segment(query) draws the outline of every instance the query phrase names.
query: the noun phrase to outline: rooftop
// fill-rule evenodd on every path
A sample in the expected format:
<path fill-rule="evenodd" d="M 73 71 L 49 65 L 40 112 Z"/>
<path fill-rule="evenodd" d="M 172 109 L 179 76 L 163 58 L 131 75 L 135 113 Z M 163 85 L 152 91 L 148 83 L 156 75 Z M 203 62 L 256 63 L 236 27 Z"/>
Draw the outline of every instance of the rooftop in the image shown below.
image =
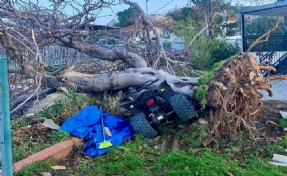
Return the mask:
<path fill-rule="evenodd" d="M 266 16 L 287 16 L 287 1 L 283 1 L 279 2 L 275 2 L 275 3 L 258 6 L 254 6 L 240 9 L 238 12 L 239 14 L 246 15 Z"/>

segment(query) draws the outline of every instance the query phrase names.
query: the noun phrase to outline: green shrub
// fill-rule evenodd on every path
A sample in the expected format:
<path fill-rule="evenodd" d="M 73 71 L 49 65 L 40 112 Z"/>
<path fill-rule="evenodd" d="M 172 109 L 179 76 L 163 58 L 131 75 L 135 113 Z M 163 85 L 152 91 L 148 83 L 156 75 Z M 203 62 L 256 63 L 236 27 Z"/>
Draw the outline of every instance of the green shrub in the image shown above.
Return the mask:
<path fill-rule="evenodd" d="M 230 44 L 223 40 L 214 39 L 210 40 L 207 40 L 204 35 L 203 37 L 200 37 L 200 39 L 195 41 L 193 46 L 194 47 L 190 48 L 191 52 L 190 56 L 193 60 L 193 65 L 196 69 L 205 70 L 211 70 L 213 65 L 217 62 L 219 62 L 228 58 L 236 54 L 239 50 L 238 46 L 234 46 Z"/>
<path fill-rule="evenodd" d="M 280 119 L 279 122 L 279 128 L 282 130 L 284 130 L 284 128 L 287 128 L 287 119 Z"/>
<path fill-rule="evenodd" d="M 27 119 L 20 118 L 18 119 L 17 119 L 11 122 L 11 129 L 16 129 L 30 125 L 29 124 L 29 123 Z"/>
<path fill-rule="evenodd" d="M 287 136 L 285 136 L 282 141 L 279 142 L 279 145 L 285 148 L 287 148 Z"/>
<path fill-rule="evenodd" d="M 196 90 L 195 99 L 199 102 L 202 107 L 203 110 L 207 104 L 208 88 L 208 84 L 213 78 L 215 73 L 214 72 L 218 70 L 228 61 L 234 57 L 235 57 L 233 54 L 231 57 L 230 55 L 227 59 L 214 63 L 209 72 L 199 79 L 198 84 L 199 84 L 197 89 Z"/>
<path fill-rule="evenodd" d="M 199 79 L 199 85 L 197 89 L 196 88 L 196 93 L 195 97 L 198 102 L 199 100 L 199 102 L 202 107 L 202 109 L 204 109 L 207 103 L 208 88 L 208 84 L 210 80 L 214 77 L 213 72 L 208 72 L 208 73 Z"/>
<path fill-rule="evenodd" d="M 51 106 L 47 108 L 45 108 L 41 111 L 39 112 L 38 116 L 47 118 L 52 119 L 57 123 L 61 123 L 66 120 L 66 118 L 71 116 L 73 115 L 85 107 L 89 104 L 88 100 L 83 96 L 79 94 L 78 94 L 73 90 L 68 90 L 70 91 L 66 93 L 64 98 L 57 101 Z"/>

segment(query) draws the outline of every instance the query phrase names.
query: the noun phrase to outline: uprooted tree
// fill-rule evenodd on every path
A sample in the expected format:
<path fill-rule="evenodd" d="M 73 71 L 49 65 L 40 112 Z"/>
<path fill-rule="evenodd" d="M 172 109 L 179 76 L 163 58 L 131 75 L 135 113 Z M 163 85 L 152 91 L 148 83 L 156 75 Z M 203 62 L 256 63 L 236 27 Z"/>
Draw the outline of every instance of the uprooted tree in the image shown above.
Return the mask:
<path fill-rule="evenodd" d="M 194 91 L 198 82 L 198 78 L 176 76 L 176 72 L 181 71 L 197 74 L 185 62 L 179 61 L 167 55 L 164 50 L 158 29 L 148 20 L 143 11 L 136 3 L 126 0 L 122 1 L 135 9 L 141 14 L 140 18 L 145 27 L 143 31 L 145 38 L 145 49 L 137 48 L 131 44 L 116 47 L 98 46 L 95 42 L 93 36 L 85 36 L 81 35 L 80 29 L 89 29 L 90 23 L 96 20 L 95 14 L 103 8 L 115 4 L 115 0 L 95 1 L 86 0 L 81 3 L 74 1 L 69 1 L 55 0 L 50 3 L 50 7 L 44 7 L 38 4 L 39 2 L 11 0 L 0 0 L 1 15 L 0 24 L 0 38 L 2 45 L 8 57 L 12 60 L 20 64 L 21 72 L 36 80 L 37 87 L 31 97 L 37 93 L 42 85 L 54 88 L 59 88 L 63 87 L 76 89 L 79 92 L 99 92 L 109 90 L 118 90 L 127 87 L 139 85 L 149 80 L 153 80 L 157 79 L 166 80 L 175 92 L 181 93 L 194 98 Z M 215 136 L 220 136 L 221 132 L 226 133 L 232 132 L 234 133 L 242 128 L 252 129 L 250 118 L 256 116 L 261 106 L 259 99 L 261 95 L 257 90 L 261 88 L 271 91 L 265 84 L 261 74 L 260 69 L 253 58 L 246 53 L 226 63 L 216 76 L 210 83 L 208 103 L 212 108 L 211 113 L 210 126 L 211 134 Z M 44 66 L 45 57 L 43 57 L 43 49 L 47 46 L 54 46 L 74 49 L 98 60 L 116 62 L 121 65 L 123 69 L 119 70 L 113 69 L 107 72 L 92 74 L 79 74 L 70 69 L 65 70 L 63 74 L 56 74 L 60 72 L 49 72 L 45 71 Z M 68 8 L 73 8 L 76 13 L 72 15 L 68 15 L 63 12 Z M 152 42 L 150 35 L 151 31 L 156 35 L 156 42 Z"/>

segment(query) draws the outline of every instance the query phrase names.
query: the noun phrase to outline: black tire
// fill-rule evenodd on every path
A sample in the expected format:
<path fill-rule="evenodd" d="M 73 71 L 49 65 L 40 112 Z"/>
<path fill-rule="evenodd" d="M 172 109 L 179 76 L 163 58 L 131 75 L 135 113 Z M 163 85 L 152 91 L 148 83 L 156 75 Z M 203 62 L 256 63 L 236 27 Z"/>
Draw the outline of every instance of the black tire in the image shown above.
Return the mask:
<path fill-rule="evenodd" d="M 191 102 L 187 100 L 187 99 L 184 95 L 178 94 L 175 95 L 169 98 L 169 102 L 174 112 L 178 115 L 181 120 L 186 121 L 187 121 L 197 116 L 197 114 L 194 107 L 191 103 Z"/>
<path fill-rule="evenodd" d="M 151 125 L 148 121 L 145 114 L 143 113 L 138 113 L 131 117 L 130 122 L 131 125 L 133 129 L 136 134 L 140 134 L 148 138 L 152 138 L 157 136 L 158 134 L 158 133 Z"/>

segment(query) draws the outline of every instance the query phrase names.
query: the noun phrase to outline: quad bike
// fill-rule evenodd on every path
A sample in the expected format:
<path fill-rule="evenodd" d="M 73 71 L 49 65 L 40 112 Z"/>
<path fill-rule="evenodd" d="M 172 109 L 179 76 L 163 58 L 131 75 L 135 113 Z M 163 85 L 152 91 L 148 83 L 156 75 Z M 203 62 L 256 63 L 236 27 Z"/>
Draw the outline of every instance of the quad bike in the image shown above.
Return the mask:
<path fill-rule="evenodd" d="M 185 95 L 174 93 L 173 91 L 166 81 L 162 81 L 156 88 L 152 88 L 152 85 L 161 80 L 157 80 L 152 81 L 148 81 L 138 87 L 132 88 L 124 94 L 124 95 L 120 100 L 120 106 L 126 109 L 132 113 L 130 120 L 131 125 L 136 134 L 140 134 L 149 138 L 152 138 L 158 135 L 160 131 L 160 127 L 165 124 L 173 121 L 174 117 L 179 117 L 182 121 L 187 121 L 197 116 L 195 108 Z"/>

